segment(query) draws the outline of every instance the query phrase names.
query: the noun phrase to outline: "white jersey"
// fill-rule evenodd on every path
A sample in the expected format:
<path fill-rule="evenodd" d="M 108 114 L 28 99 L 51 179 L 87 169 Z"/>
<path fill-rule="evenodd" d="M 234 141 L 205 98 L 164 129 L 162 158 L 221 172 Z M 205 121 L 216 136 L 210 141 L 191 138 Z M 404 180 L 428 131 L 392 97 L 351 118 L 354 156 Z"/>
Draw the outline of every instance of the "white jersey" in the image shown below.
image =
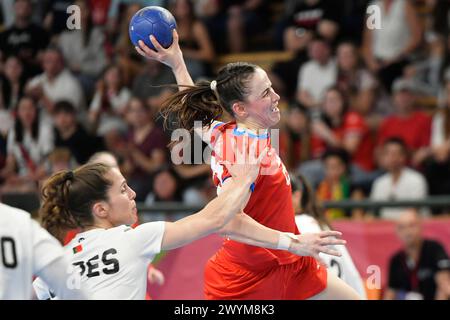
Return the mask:
<path fill-rule="evenodd" d="M 160 251 L 165 228 L 165 222 L 151 222 L 140 225 L 134 229 L 125 225 L 108 229 L 95 229 L 80 233 L 65 247 L 65 254 L 69 256 L 71 261 L 81 275 L 80 287 L 91 294 L 92 298 L 106 300 L 115 299 L 138 300 L 145 299 L 147 284 L 147 266 Z M 40 279 L 36 279 L 33 285 L 38 298 L 42 300 L 57 299 L 52 290 Z"/>
<path fill-rule="evenodd" d="M 333 249 L 339 251 L 342 255 L 338 257 L 320 253 L 320 256 L 326 264 L 328 269 L 335 273 L 340 278 L 350 286 L 364 299 L 366 299 L 366 290 L 362 279 L 352 260 L 351 256 L 345 246 L 329 246 Z M 308 214 L 303 214 L 295 216 L 296 223 L 301 233 L 314 233 L 329 230 L 322 230 L 317 220 Z"/>
<path fill-rule="evenodd" d="M 44 229 L 40 227 L 38 223 L 31 219 L 30 214 L 25 211 L 0 203 L 0 300 L 13 299 L 31 299 L 32 295 L 32 281 L 33 275 L 39 275 L 44 269 L 63 256 L 63 249 L 59 242 L 54 238 Z"/>

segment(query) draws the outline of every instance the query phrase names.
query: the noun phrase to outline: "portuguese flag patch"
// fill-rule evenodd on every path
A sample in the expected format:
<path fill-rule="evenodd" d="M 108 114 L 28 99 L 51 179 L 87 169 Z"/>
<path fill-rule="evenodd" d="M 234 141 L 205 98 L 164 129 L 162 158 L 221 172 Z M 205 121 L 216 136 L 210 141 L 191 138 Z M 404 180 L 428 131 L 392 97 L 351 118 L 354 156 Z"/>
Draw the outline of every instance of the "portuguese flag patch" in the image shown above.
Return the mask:
<path fill-rule="evenodd" d="M 81 244 L 73 248 L 73 253 L 75 254 L 81 252 L 83 249 Z"/>

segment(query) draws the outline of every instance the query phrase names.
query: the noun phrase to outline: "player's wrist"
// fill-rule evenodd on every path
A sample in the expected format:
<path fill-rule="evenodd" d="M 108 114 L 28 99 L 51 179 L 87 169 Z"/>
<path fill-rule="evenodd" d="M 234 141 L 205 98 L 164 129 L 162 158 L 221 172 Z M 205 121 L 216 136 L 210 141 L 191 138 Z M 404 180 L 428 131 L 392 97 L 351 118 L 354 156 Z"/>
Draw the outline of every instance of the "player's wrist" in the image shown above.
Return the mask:
<path fill-rule="evenodd" d="M 298 241 L 298 240 L 295 234 L 291 233 L 284 232 L 280 232 L 279 237 L 278 243 L 277 245 L 277 249 L 281 250 L 285 250 L 289 251 L 291 247 L 293 241 Z"/>

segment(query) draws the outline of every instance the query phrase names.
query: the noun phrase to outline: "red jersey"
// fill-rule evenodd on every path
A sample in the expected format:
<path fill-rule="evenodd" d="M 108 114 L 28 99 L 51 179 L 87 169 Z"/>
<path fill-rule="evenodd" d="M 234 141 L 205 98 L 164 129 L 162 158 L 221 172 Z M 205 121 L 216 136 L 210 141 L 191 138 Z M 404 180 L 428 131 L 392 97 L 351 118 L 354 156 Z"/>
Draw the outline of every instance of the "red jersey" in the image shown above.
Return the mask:
<path fill-rule="evenodd" d="M 379 129 L 377 144 L 382 145 L 388 138 L 397 137 L 403 139 L 410 150 L 414 151 L 422 147 L 428 146 L 430 144 L 431 130 L 431 125 L 432 121 L 430 116 L 422 112 L 414 112 L 408 117 L 391 116 L 384 120 Z"/>
<path fill-rule="evenodd" d="M 238 128 L 235 122 L 228 123 L 216 123 L 211 132 L 211 145 L 213 149 L 211 160 L 214 184 L 218 187 L 218 192 L 225 181 L 231 176 L 225 166 L 219 162 L 224 160 L 235 163 L 238 156 L 235 151 L 241 152 L 243 146 L 257 145 L 256 152 L 256 158 L 266 147 L 270 148 L 268 154 L 262 161 L 260 174 L 255 182 L 253 192 L 244 212 L 263 225 L 276 230 L 299 234 L 295 221 L 295 217 L 292 204 L 290 178 L 287 171 L 276 151 L 272 146 L 269 133 L 257 135 L 249 131 Z M 286 251 L 261 248 L 226 239 L 220 252 L 233 262 L 251 268 L 258 268 L 269 265 L 282 265 L 296 262 L 300 257 Z"/>

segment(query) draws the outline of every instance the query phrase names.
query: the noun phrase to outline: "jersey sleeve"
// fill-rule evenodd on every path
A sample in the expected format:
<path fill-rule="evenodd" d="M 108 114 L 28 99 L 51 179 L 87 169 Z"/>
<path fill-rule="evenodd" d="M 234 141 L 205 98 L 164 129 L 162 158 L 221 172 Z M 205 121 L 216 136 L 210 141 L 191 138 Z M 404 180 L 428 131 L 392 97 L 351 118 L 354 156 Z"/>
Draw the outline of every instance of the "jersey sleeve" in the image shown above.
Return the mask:
<path fill-rule="evenodd" d="M 205 127 L 198 128 L 194 128 L 194 132 L 200 136 L 204 142 L 208 144 L 210 146 L 215 141 L 211 141 L 212 136 L 216 133 L 218 128 L 225 123 L 218 121 L 213 121 L 213 122 L 210 127 L 205 126 Z"/>
<path fill-rule="evenodd" d="M 34 280 L 33 284 L 33 288 L 37 298 L 40 300 L 51 300 L 57 297 L 53 297 L 49 287 L 47 285 L 42 279 L 38 277 Z"/>
<path fill-rule="evenodd" d="M 43 269 L 62 256 L 63 256 L 64 252 L 62 247 L 56 239 L 52 236 L 44 229 L 39 226 L 38 223 L 33 220 L 32 219 L 31 224 L 33 247 L 33 273 L 37 274 Z"/>
<path fill-rule="evenodd" d="M 130 241 L 133 248 L 137 251 L 138 255 L 147 259 L 152 260 L 154 256 L 160 253 L 161 249 L 162 241 L 165 230 L 165 221 L 160 221 L 158 222 L 153 222 L 145 223 L 140 225 L 134 229 L 129 228 L 129 229 L 124 230 L 126 236 Z"/>
<path fill-rule="evenodd" d="M 436 265 L 436 269 L 440 271 L 450 271 L 450 261 L 448 256 L 445 250 L 442 246 L 442 245 L 436 242 L 434 245 L 434 256 Z"/>

